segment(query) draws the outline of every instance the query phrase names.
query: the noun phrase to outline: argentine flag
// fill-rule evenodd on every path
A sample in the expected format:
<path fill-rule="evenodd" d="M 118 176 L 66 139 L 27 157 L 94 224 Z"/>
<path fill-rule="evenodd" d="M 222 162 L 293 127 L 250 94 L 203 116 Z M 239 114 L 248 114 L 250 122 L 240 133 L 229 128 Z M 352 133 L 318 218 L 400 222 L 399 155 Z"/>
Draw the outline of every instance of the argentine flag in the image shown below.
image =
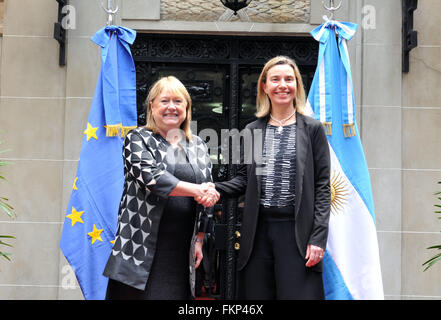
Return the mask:
<path fill-rule="evenodd" d="M 310 33 L 320 43 L 317 69 L 309 92 L 307 105 L 314 117 L 323 123 L 327 133 L 331 157 L 331 209 L 328 240 L 324 260 L 323 280 L 326 300 L 366 299 L 384 299 L 373 203 L 369 174 L 355 119 L 353 87 L 347 43 L 353 36 L 357 28 L 357 24 L 333 21 L 327 21 Z"/>

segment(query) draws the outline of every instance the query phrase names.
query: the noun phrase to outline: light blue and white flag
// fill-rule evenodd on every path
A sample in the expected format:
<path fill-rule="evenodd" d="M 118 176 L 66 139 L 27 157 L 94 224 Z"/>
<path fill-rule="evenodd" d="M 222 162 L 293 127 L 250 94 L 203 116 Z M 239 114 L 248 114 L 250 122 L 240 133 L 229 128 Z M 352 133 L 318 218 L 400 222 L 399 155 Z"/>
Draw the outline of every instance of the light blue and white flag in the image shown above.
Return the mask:
<path fill-rule="evenodd" d="M 331 210 L 328 239 L 324 262 L 323 279 L 326 299 L 331 300 L 362 299 L 384 299 L 373 201 L 369 174 L 355 118 L 353 87 L 347 43 L 356 33 L 357 24 L 333 21 L 327 21 L 310 33 L 320 43 L 317 68 L 308 97 L 308 107 L 311 113 L 324 124 L 329 142 L 331 158 Z"/>

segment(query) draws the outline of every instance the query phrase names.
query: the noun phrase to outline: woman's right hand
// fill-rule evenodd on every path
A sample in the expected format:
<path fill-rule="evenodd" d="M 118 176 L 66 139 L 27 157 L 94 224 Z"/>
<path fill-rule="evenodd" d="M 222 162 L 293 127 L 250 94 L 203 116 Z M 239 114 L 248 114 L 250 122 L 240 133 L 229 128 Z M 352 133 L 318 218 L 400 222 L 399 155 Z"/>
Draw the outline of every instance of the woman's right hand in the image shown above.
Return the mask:
<path fill-rule="evenodd" d="M 219 200 L 220 196 L 219 191 L 218 193 L 215 187 L 214 183 L 209 182 L 207 183 L 203 183 L 199 185 L 198 185 L 194 199 L 200 204 L 206 207 L 210 207 L 212 206 Z"/>
<path fill-rule="evenodd" d="M 169 193 L 169 196 L 182 196 L 189 197 L 187 196 L 193 197 L 200 204 L 206 207 L 210 207 L 214 205 L 219 199 L 220 195 L 215 188 L 214 183 L 208 182 L 209 183 L 196 184 L 183 181 L 179 181 L 175 188 Z"/>

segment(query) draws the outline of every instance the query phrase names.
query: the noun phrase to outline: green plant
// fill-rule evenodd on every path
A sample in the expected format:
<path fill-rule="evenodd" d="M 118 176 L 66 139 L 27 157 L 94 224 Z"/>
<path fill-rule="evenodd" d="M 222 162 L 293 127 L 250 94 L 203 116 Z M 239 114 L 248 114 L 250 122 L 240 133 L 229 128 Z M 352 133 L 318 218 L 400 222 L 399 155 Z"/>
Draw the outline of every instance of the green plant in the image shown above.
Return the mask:
<path fill-rule="evenodd" d="M 424 261 L 423 266 L 426 266 L 424 270 L 425 271 L 428 269 L 441 259 L 441 252 L 438 253 L 425 262 Z M 441 204 L 435 204 L 436 209 L 435 213 L 440 214 L 441 214 Z M 441 245 L 436 245 L 432 246 L 427 248 L 428 249 L 436 249 L 441 250 Z M 441 196 L 441 191 L 437 191 L 439 192 L 434 193 L 434 195 L 438 196 L 438 200 L 441 200 L 440 194 Z M 441 216 L 437 218 L 441 220 Z M 438 184 L 441 184 L 441 181 L 439 181 Z"/>
<path fill-rule="evenodd" d="M 6 213 L 9 217 L 14 218 L 15 218 L 16 215 L 13 210 L 13 207 L 8 203 L 9 199 L 5 197 L 0 196 L 0 211 L 2 211 Z M 10 235 L 0 235 L 0 244 L 1 246 L 5 246 L 12 247 L 10 244 L 3 241 L 5 239 L 15 239 L 15 237 Z M 11 259 L 8 257 L 12 254 L 6 252 L 2 252 L 0 248 L 0 256 L 10 261 Z M 3 167 L 9 164 L 8 162 L 0 160 L 0 167 Z M 0 174 L 0 179 L 4 181 L 7 181 L 5 177 L 1 175 Z M 5 152 L 8 150 L 2 150 L 1 149 L 0 154 Z M 0 143 L 1 145 L 1 140 Z"/>

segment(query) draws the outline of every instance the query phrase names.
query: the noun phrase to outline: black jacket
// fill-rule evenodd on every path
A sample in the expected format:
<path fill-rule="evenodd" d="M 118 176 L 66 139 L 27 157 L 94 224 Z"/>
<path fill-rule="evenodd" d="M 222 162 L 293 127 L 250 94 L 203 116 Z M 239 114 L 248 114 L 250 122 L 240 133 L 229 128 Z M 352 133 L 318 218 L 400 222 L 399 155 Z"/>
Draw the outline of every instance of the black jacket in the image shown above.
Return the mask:
<path fill-rule="evenodd" d="M 295 234 L 299 251 L 304 258 L 306 254 L 307 244 L 315 245 L 325 249 L 327 240 L 331 198 L 330 185 L 330 156 L 328 143 L 324 129 L 320 122 L 308 116 L 297 114 L 296 154 L 295 196 Z M 263 148 L 263 144 L 268 118 L 261 118 L 245 126 L 252 132 L 253 140 L 253 148 L 246 151 L 242 150 L 242 160 L 252 152 L 252 162 L 247 164 L 242 161 L 238 169 L 236 177 L 229 181 L 215 183 L 217 190 L 225 197 L 236 197 L 245 193 L 245 200 L 242 221 L 240 247 L 237 264 L 238 271 L 243 269 L 249 259 L 253 246 L 259 212 L 261 189 L 261 176 L 258 171 L 262 167 L 258 160 Z M 312 268 L 317 271 L 322 271 L 322 261 Z"/>

